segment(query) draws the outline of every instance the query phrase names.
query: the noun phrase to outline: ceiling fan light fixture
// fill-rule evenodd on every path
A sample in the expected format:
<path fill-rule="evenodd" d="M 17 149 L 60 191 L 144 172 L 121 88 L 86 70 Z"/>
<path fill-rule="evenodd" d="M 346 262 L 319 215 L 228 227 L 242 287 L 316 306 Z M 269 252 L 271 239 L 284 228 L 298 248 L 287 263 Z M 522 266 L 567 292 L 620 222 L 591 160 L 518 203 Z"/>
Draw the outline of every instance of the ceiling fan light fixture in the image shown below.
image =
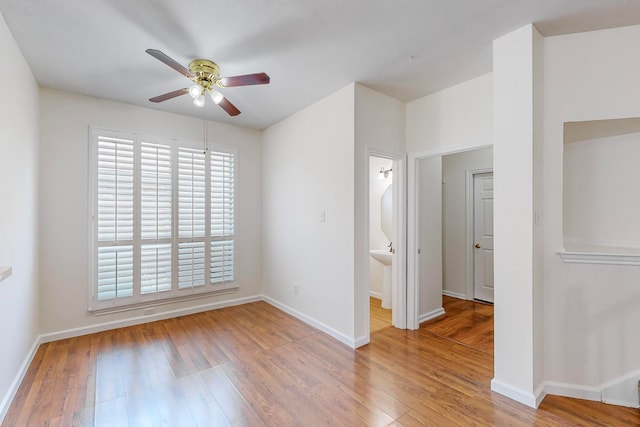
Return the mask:
<path fill-rule="evenodd" d="M 155 103 L 166 101 L 188 93 L 193 98 L 194 106 L 205 107 L 207 92 L 213 102 L 218 105 L 230 116 L 237 116 L 242 112 L 224 96 L 213 88 L 213 86 L 224 87 L 232 87 L 270 84 L 270 77 L 264 72 L 220 78 L 219 66 L 209 59 L 195 59 L 190 62 L 188 68 L 182 65 L 164 53 L 156 49 L 147 49 L 146 53 L 183 75 L 194 84 L 190 87 L 176 90 L 148 99 Z"/>
<path fill-rule="evenodd" d="M 224 98 L 224 96 L 219 92 L 212 89 L 211 89 L 209 93 L 210 96 L 212 100 L 215 104 L 219 104 Z"/>
<path fill-rule="evenodd" d="M 205 103 L 205 98 L 203 94 L 201 94 L 201 95 L 194 99 L 193 103 L 198 107 L 204 107 Z"/>
<path fill-rule="evenodd" d="M 192 97 L 192 98 L 196 99 L 201 96 L 203 92 L 203 87 L 198 84 L 194 85 L 189 88 L 189 93 Z"/>

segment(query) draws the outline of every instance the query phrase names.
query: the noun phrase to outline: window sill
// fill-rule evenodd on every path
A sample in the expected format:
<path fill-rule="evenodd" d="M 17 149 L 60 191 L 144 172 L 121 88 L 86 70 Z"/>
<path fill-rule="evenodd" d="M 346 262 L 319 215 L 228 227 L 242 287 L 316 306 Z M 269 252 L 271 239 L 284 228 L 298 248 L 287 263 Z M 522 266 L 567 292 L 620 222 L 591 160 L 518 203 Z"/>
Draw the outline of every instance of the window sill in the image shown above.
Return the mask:
<path fill-rule="evenodd" d="M 640 265 L 640 248 L 621 247 L 594 245 L 568 245 L 563 251 L 557 252 L 563 262 L 568 263 L 597 264 L 620 265 Z"/>
<path fill-rule="evenodd" d="M 88 311 L 96 316 L 118 313 L 142 309 L 148 309 L 164 305 L 180 302 L 201 299 L 209 297 L 233 293 L 239 290 L 238 286 L 231 288 L 223 289 L 210 292 L 206 292 L 157 300 L 154 300 L 131 304 L 107 307 L 103 308 L 97 307 L 90 308 Z M 145 315 L 156 314 L 153 312 L 144 312 Z"/>

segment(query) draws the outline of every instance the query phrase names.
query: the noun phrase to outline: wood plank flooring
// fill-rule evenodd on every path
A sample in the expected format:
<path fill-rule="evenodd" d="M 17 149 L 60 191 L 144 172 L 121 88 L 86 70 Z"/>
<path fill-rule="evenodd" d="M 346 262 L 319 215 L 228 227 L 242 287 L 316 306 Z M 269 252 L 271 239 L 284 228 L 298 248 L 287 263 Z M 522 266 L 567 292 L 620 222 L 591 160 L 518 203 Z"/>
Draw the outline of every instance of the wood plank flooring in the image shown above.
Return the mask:
<path fill-rule="evenodd" d="M 460 299 L 447 296 L 443 296 L 443 304 L 446 314 L 435 319 L 425 322 L 421 324 L 421 329 L 425 329 L 435 335 L 452 340 L 490 354 L 493 354 L 494 343 L 493 338 L 493 305 Z"/>
<path fill-rule="evenodd" d="M 493 371 L 493 356 L 489 353 L 458 342 L 444 335 L 462 336 L 451 331 L 437 335 L 426 327 L 411 332 L 390 327 L 372 335 L 370 345 L 353 350 L 321 332 L 263 302 L 228 308 L 44 344 L 40 347 L 1 426 L 386 426 L 489 426 L 547 426 L 640 425 L 640 413 L 636 410 L 565 398 L 547 397 L 537 411 L 489 391 Z"/>
<path fill-rule="evenodd" d="M 383 302 L 377 298 L 370 297 L 370 333 L 372 334 L 392 326 L 392 313 L 391 309 L 383 309 L 381 303 Z"/>

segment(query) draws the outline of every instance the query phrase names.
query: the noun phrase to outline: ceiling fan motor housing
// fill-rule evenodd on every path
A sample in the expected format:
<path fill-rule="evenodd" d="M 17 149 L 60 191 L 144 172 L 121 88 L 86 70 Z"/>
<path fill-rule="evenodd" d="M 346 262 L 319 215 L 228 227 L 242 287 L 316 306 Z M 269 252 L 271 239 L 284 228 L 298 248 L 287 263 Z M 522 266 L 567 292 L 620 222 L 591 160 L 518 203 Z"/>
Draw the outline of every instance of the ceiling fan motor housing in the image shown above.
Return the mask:
<path fill-rule="evenodd" d="M 212 61 L 204 59 L 195 59 L 189 63 L 188 69 L 196 76 L 195 82 L 206 90 L 210 89 L 213 85 L 217 84 L 220 79 L 219 74 L 219 67 Z"/>

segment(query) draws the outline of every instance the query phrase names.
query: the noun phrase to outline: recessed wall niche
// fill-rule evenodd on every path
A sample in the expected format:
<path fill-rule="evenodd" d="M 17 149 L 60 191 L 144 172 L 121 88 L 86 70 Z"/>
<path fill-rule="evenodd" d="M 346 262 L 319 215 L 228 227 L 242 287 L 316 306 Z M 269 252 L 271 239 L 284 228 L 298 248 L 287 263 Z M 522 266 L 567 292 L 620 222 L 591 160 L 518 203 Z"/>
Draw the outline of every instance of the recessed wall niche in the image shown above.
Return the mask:
<path fill-rule="evenodd" d="M 567 122 L 564 126 L 563 192 L 563 236 L 565 252 L 611 254 L 640 254 L 640 118 L 619 119 L 576 122 Z"/>

